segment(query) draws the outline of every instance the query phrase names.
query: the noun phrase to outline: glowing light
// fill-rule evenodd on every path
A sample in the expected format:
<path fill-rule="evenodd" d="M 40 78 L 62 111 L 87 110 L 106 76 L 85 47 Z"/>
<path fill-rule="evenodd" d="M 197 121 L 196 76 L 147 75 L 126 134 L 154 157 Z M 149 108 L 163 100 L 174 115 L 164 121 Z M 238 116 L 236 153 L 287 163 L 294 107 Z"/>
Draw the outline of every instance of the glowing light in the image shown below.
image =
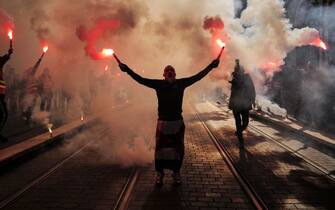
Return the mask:
<path fill-rule="evenodd" d="M 107 64 L 105 67 L 105 71 L 108 71 L 108 67 L 109 68 Z"/>
<path fill-rule="evenodd" d="M 8 34 L 9 39 L 12 40 L 13 38 L 13 31 L 11 30 L 9 30 L 7 36 Z"/>
<path fill-rule="evenodd" d="M 113 49 L 108 49 L 104 48 L 102 51 L 102 55 L 106 57 L 112 56 L 114 53 Z"/>
<path fill-rule="evenodd" d="M 328 49 L 327 46 L 324 41 L 322 41 L 319 37 L 317 38 L 310 43 L 311 45 L 324 49 L 322 50 L 327 50 Z"/>
<path fill-rule="evenodd" d="M 48 46 L 47 45 L 43 47 L 43 51 L 45 54 L 48 50 Z"/>
<path fill-rule="evenodd" d="M 53 131 L 52 130 L 53 124 L 49 123 L 48 122 L 47 126 L 49 133 L 50 137 L 54 136 L 53 135 Z"/>
<path fill-rule="evenodd" d="M 273 62 L 269 62 L 268 65 L 268 66 L 272 67 L 276 67 L 277 65 L 277 64 Z"/>
<path fill-rule="evenodd" d="M 83 121 L 84 119 L 84 113 L 82 111 L 81 114 L 80 120 Z"/>
<path fill-rule="evenodd" d="M 225 43 L 220 39 L 217 39 L 216 42 L 221 48 L 225 47 Z"/>
<path fill-rule="evenodd" d="M 261 67 L 265 70 L 271 72 L 276 70 L 279 69 L 280 65 L 281 66 L 280 62 L 278 62 L 270 61 L 266 63 Z"/>

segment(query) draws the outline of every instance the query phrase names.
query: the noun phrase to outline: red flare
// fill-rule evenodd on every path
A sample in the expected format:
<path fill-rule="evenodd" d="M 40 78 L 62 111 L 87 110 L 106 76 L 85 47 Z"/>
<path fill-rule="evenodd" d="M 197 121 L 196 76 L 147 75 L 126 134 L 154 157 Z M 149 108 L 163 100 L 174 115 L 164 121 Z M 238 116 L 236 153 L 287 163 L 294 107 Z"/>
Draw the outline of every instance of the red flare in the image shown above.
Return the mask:
<path fill-rule="evenodd" d="M 13 31 L 11 30 L 9 30 L 7 36 L 8 34 L 9 39 L 12 40 L 13 38 Z"/>
<path fill-rule="evenodd" d="M 277 64 L 273 62 L 268 62 L 268 66 L 273 67 L 277 67 Z"/>
<path fill-rule="evenodd" d="M 310 43 L 310 45 L 311 45 L 324 49 L 322 50 L 327 50 L 328 49 L 326 43 L 325 45 L 325 41 L 324 43 L 319 37 L 317 38 Z"/>
<path fill-rule="evenodd" d="M 216 42 L 221 48 L 225 47 L 225 43 L 220 39 L 217 39 Z"/>
<path fill-rule="evenodd" d="M 48 50 L 48 46 L 47 45 L 43 47 L 43 53 L 46 53 Z"/>
<path fill-rule="evenodd" d="M 277 62 L 270 61 L 266 63 L 260 68 L 262 68 L 267 71 L 271 72 L 276 70 L 277 68 L 278 70 L 281 64 L 278 62 Z"/>
<path fill-rule="evenodd" d="M 109 57 L 113 55 L 114 53 L 113 49 L 108 49 L 104 48 L 101 53 L 103 56 L 104 57 Z"/>

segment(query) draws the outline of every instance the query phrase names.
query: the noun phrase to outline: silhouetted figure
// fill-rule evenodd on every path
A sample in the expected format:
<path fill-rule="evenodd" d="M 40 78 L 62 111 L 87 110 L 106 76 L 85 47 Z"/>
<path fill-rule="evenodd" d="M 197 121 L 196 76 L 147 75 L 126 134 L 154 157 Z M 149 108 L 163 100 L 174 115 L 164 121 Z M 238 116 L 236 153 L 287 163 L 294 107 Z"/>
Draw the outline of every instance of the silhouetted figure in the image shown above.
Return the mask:
<path fill-rule="evenodd" d="M 48 68 L 45 68 L 43 73 L 42 74 L 38 79 L 38 87 L 39 85 L 38 91 L 40 95 L 41 99 L 40 110 L 50 112 L 51 107 L 52 103 L 53 93 L 53 82 Z"/>
<path fill-rule="evenodd" d="M 231 94 L 229 103 L 229 107 L 232 111 L 235 119 L 236 129 L 235 135 L 236 134 L 239 140 L 241 146 L 243 146 L 244 141 L 243 140 L 243 131 L 247 128 L 249 121 L 249 112 L 252 108 L 252 106 L 255 102 L 255 90 L 253 82 L 251 78 L 248 74 L 244 72 L 243 68 L 240 67 L 238 58 L 234 61 L 236 62 L 233 74 L 233 79 L 229 82 L 232 84 L 231 89 Z"/>
<path fill-rule="evenodd" d="M 6 82 L 6 103 L 8 110 L 8 111 L 10 114 L 14 114 L 18 112 L 19 108 L 19 94 L 20 90 L 19 83 L 19 73 L 18 75 L 13 67 L 8 67 L 5 69 L 9 72 L 4 72 L 5 74 L 3 75 Z"/>
<path fill-rule="evenodd" d="M 158 120 L 156 130 L 155 164 L 155 170 L 157 171 L 156 182 L 157 187 L 163 185 L 164 169 L 169 169 L 173 171 L 173 175 L 174 183 L 178 185 L 181 184 L 180 171 L 182 165 L 184 154 L 184 135 L 185 127 L 182 114 L 182 106 L 184 89 L 206 76 L 211 70 L 219 65 L 219 60 L 217 59 L 211 62 L 205 69 L 193 76 L 186 78 L 176 79 L 175 69 L 170 65 L 166 66 L 164 70 L 164 80 L 152 79 L 143 78 L 132 70 L 126 65 L 121 62 L 119 66 L 122 71 L 127 72 L 134 80 L 143 85 L 155 89 L 158 100 Z"/>
<path fill-rule="evenodd" d="M 23 111 L 22 115 L 25 119 L 27 123 L 29 123 L 31 119 L 33 109 L 36 103 L 36 100 L 38 96 L 38 82 L 35 75 L 41 62 L 42 59 L 42 55 L 32 68 L 27 69 L 23 74 L 22 85 L 24 88 L 22 104 L 23 108 Z"/>
<path fill-rule="evenodd" d="M 6 86 L 3 76 L 3 68 L 5 64 L 10 58 L 11 54 L 13 53 L 13 49 L 11 47 L 8 51 L 8 53 L 0 57 L 0 141 L 3 142 L 7 142 L 8 140 L 7 138 L 2 135 L 2 131 L 5 125 L 8 118 L 8 112 L 5 100 Z"/>

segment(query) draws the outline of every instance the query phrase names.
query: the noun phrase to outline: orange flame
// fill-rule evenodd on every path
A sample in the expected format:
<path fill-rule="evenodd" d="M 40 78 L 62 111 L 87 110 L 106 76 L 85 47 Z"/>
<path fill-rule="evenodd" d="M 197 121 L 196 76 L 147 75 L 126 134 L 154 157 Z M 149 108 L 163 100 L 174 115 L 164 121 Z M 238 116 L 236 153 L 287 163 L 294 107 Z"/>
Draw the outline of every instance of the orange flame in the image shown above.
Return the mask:
<path fill-rule="evenodd" d="M 221 48 L 225 47 L 225 43 L 220 39 L 217 39 L 216 42 Z"/>
<path fill-rule="evenodd" d="M 108 49 L 104 48 L 102 51 L 102 55 L 105 57 L 108 57 L 113 55 L 114 53 L 113 49 Z"/>
<path fill-rule="evenodd" d="M 11 30 L 9 30 L 7 36 L 8 34 L 9 39 L 12 40 L 13 38 L 13 31 Z"/>
<path fill-rule="evenodd" d="M 48 46 L 47 45 L 43 47 L 43 51 L 45 54 L 48 50 Z"/>
<path fill-rule="evenodd" d="M 317 38 L 310 43 L 311 45 L 324 49 L 322 50 L 327 50 L 328 49 L 326 43 L 325 45 L 325 41 L 324 43 L 319 37 Z"/>

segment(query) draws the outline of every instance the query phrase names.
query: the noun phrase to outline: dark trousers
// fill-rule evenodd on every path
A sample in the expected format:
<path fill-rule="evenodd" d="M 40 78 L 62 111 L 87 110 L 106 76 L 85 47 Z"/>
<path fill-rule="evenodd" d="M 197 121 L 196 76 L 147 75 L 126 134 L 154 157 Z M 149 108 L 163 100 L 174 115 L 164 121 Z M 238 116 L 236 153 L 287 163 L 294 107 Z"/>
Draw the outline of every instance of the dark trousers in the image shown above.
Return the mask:
<path fill-rule="evenodd" d="M 238 133 L 242 133 L 247 127 L 249 123 L 249 110 L 233 110 L 233 114 L 235 119 L 236 130 Z"/>
<path fill-rule="evenodd" d="M 175 173 L 179 173 L 182 166 L 183 160 L 183 156 L 182 159 L 178 160 L 159 160 L 155 159 L 155 170 L 158 172 L 163 173 L 166 168 L 170 169 L 171 170 Z"/>
<path fill-rule="evenodd" d="M 6 104 L 5 99 L 5 95 L 1 94 L 0 95 L 0 135 L 7 121 L 8 115 L 7 107 Z"/>

